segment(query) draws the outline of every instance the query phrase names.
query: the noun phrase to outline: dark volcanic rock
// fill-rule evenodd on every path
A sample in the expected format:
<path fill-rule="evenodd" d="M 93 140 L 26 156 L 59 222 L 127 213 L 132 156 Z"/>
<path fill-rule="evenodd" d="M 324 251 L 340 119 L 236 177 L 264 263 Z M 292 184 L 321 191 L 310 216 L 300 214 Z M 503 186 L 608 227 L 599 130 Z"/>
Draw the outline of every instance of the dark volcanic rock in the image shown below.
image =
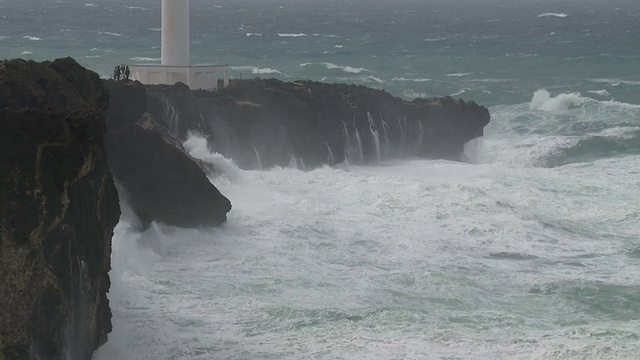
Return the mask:
<path fill-rule="evenodd" d="M 114 175 L 126 190 L 132 207 L 146 228 L 154 219 L 173 226 L 186 227 L 216 226 L 226 222 L 226 214 L 231 210 L 231 203 L 211 184 L 206 175 L 205 170 L 198 162 L 186 154 L 180 142 L 171 135 L 170 129 L 156 122 L 151 114 L 145 113 L 147 102 L 145 87 L 141 83 L 105 81 L 110 93 L 110 104 L 107 116 L 108 133 L 105 138 L 106 147 L 110 165 Z"/>
<path fill-rule="evenodd" d="M 230 87 L 214 92 L 202 91 L 191 91 L 183 85 L 149 87 L 148 111 L 174 132 L 175 137 L 185 138 L 189 129 L 207 134 L 212 149 L 232 159 L 242 168 L 252 168 L 296 165 L 302 168 L 316 167 L 325 164 L 333 165 L 347 160 L 352 163 L 378 162 L 387 158 L 414 156 L 461 161 L 465 143 L 483 135 L 483 129 L 491 119 L 487 109 L 474 103 L 450 98 L 418 99 L 411 102 L 404 101 L 385 92 L 355 85 L 329 84 L 309 81 L 285 82 L 273 79 L 263 80 L 233 81 Z"/>
<path fill-rule="evenodd" d="M 111 328 L 111 314 L 106 295 L 110 285 L 109 275 L 112 233 L 120 214 L 118 198 L 103 148 L 104 110 L 107 103 L 107 95 L 96 74 L 85 70 L 69 58 L 51 62 L 39 63 L 16 60 L 0 62 L 0 311 L 0 359 L 90 359 L 94 350 L 104 343 Z"/>

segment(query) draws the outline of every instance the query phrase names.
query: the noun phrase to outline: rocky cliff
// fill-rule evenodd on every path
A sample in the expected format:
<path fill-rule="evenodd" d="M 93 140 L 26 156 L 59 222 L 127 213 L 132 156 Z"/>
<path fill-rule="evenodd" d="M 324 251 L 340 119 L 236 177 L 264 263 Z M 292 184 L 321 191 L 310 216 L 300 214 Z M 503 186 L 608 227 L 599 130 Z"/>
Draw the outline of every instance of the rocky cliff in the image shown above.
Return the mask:
<path fill-rule="evenodd" d="M 120 216 L 118 197 L 103 150 L 104 110 L 107 105 L 107 95 L 97 75 L 84 69 L 70 58 L 38 63 L 16 60 L 0 62 L 0 313 L 0 359 L 90 359 L 94 350 L 105 342 L 111 329 L 111 315 L 106 294 L 110 285 L 109 275 L 112 231 Z"/>
<path fill-rule="evenodd" d="M 487 109 L 474 103 L 448 97 L 429 99 L 418 99 L 408 102 L 382 91 L 354 85 L 330 84 L 309 81 L 285 82 L 273 79 L 263 79 L 232 81 L 230 87 L 214 92 L 204 91 L 191 91 L 184 85 L 147 87 L 147 110 L 179 139 L 185 139 L 189 131 L 198 131 L 208 136 L 209 144 L 212 149 L 232 159 L 242 168 L 267 168 L 273 166 L 296 166 L 300 168 L 313 168 L 324 164 L 333 165 L 346 161 L 358 164 L 379 162 L 389 158 L 416 157 L 463 160 L 464 143 L 483 135 L 483 129 L 491 119 Z"/>

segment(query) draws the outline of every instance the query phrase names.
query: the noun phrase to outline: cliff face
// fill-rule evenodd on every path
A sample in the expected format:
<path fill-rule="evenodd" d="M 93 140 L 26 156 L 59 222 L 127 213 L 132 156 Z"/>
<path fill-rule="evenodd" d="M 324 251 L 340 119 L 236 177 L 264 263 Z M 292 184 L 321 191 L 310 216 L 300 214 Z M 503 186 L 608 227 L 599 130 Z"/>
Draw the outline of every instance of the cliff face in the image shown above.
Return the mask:
<path fill-rule="evenodd" d="M 353 163 L 374 163 L 389 158 L 413 156 L 463 161 L 464 143 L 483 135 L 483 129 L 491 119 L 487 109 L 474 103 L 450 98 L 418 99 L 411 102 L 404 101 L 385 92 L 360 86 L 337 84 L 328 84 L 309 81 L 286 82 L 270 79 L 235 81 L 230 86 L 215 92 L 191 91 L 184 85 L 148 87 L 148 110 L 179 138 L 184 139 L 189 129 L 207 134 L 212 149 L 234 160 L 242 168 L 257 168 L 294 165 L 300 168 L 311 168 L 327 164 L 332 165 L 346 161 Z"/>
<path fill-rule="evenodd" d="M 69 58 L 52 62 L 38 63 L 16 60 L 0 62 L 0 313 L 0 359 L 90 359 L 94 350 L 106 341 L 107 335 L 111 330 L 111 315 L 106 294 L 110 285 L 108 273 L 110 269 L 111 238 L 120 214 L 118 199 L 103 148 L 104 113 L 107 103 L 107 94 L 101 85 L 97 75 L 84 69 Z"/>
<path fill-rule="evenodd" d="M 154 219 L 173 226 L 184 227 L 216 226 L 226 222 L 226 214 L 231 210 L 231 204 L 207 178 L 205 169 L 195 160 L 186 154 L 180 141 L 173 137 L 171 129 L 158 123 L 152 115 L 146 112 L 147 104 L 146 88 L 141 83 L 105 81 L 110 95 L 110 102 L 107 118 L 108 131 L 105 137 L 106 148 L 110 166 L 115 177 L 127 191 L 129 202 L 142 222 L 144 230 Z"/>

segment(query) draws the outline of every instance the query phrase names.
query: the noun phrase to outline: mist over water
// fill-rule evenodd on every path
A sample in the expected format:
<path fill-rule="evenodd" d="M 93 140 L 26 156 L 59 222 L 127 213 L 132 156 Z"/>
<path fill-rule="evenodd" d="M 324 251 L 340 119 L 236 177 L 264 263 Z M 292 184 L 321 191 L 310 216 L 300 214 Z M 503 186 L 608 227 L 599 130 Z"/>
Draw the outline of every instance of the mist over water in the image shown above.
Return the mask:
<path fill-rule="evenodd" d="M 338 165 L 301 172 L 294 155 L 290 168 L 262 169 L 257 149 L 255 170 L 240 170 L 231 160 L 210 152 L 196 134 L 184 146 L 193 156 L 216 165 L 223 173 L 211 181 L 234 203 L 227 225 L 218 229 L 184 230 L 157 224 L 141 235 L 130 228 L 137 221 L 122 198 L 124 212 L 114 238 L 111 302 L 115 329 L 95 359 L 475 359 L 520 358 L 534 359 L 635 358 L 640 351 L 640 83 L 639 73 L 640 1 L 369 1 L 192 1 L 193 62 L 230 63 L 233 77 L 271 77 L 354 83 L 384 89 L 401 98 L 453 95 L 488 105 L 493 118 L 483 137 L 466 144 L 465 163 L 387 158 L 382 148 L 376 166 Z M 160 5 L 158 1 L 65 1 L 7 0 L 0 2 L 0 57 L 44 60 L 69 55 L 106 78 L 115 64 L 157 61 L 160 56 Z M 358 158 L 356 133 L 353 138 L 352 158 Z"/>

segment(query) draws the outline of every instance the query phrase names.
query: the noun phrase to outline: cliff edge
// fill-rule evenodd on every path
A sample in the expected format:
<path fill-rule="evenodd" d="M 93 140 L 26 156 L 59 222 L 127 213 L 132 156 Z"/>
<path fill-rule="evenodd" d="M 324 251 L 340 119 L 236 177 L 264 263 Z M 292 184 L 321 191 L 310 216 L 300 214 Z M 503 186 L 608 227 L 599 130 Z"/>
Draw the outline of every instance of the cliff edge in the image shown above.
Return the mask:
<path fill-rule="evenodd" d="M 111 238 L 120 214 L 118 197 L 103 149 L 104 111 L 107 105 L 107 94 L 95 73 L 86 70 L 69 58 L 41 63 L 20 60 L 0 61 L 0 310 L 0 360 L 39 359 L 90 359 L 94 350 L 104 343 L 111 328 L 111 314 L 108 302 Z"/>

